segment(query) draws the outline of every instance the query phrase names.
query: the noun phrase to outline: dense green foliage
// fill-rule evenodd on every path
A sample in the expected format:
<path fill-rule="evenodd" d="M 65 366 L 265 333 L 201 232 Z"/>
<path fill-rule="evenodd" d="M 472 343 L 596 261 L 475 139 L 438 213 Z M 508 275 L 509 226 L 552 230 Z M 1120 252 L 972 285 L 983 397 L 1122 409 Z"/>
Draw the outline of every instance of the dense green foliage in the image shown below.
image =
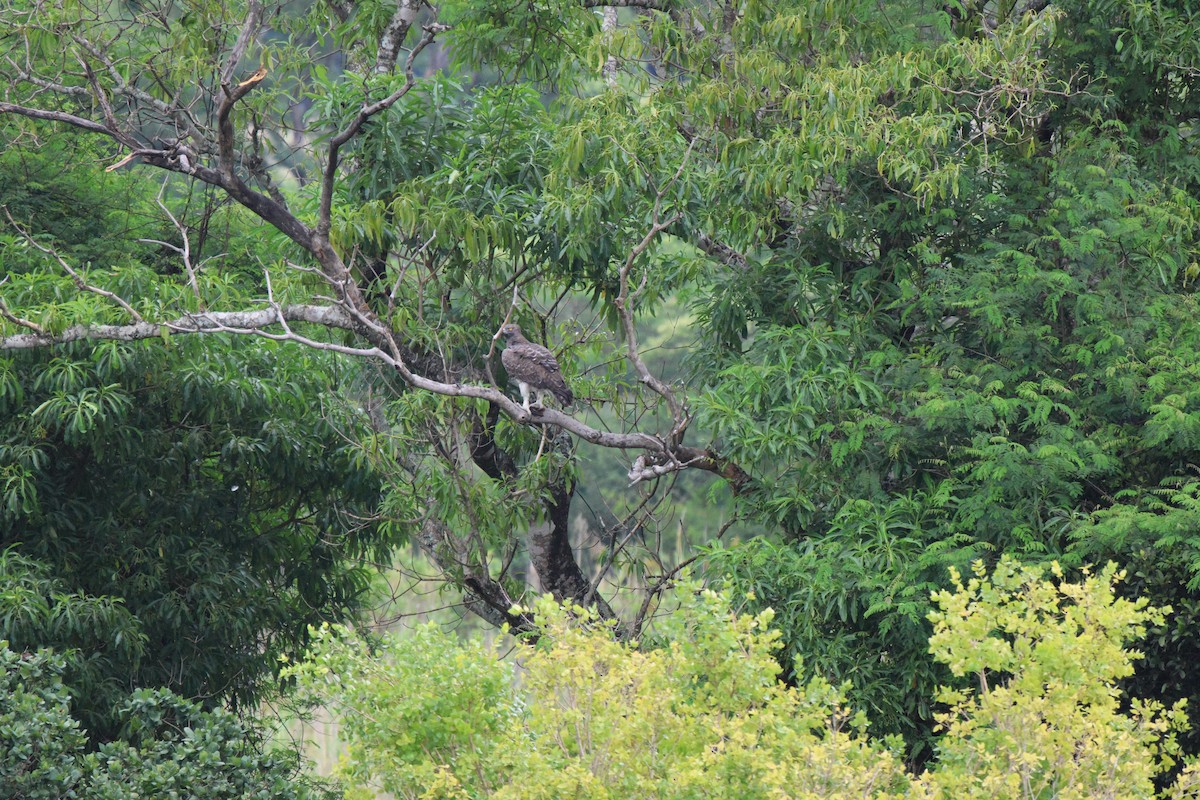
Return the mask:
<path fill-rule="evenodd" d="M 798 688 L 781 684 L 772 651 L 780 644 L 769 611 L 752 617 L 730 613 L 727 596 L 683 586 L 678 610 L 665 622 L 662 642 L 619 644 L 592 611 L 539 602 L 542 637 L 521 659 L 520 681 L 498 653 L 477 645 L 465 645 L 431 626 L 373 651 L 347 630 L 324 629 L 310 658 L 294 668 L 302 697 L 325 704 L 336 712 L 349 742 L 344 774 L 363 798 L 376 788 L 402 798 L 788 798 L 1144 798 L 1154 796 L 1153 778 L 1173 763 L 1174 733 L 1186 719 L 1181 710 L 1135 699 L 1127 712 L 1115 682 L 1132 670 L 1129 644 L 1164 612 L 1115 595 L 1116 568 L 1071 584 L 1005 558 L 991 577 L 981 567 L 965 587 L 954 575 L 953 588 L 936 595 L 931 653 L 957 675 L 971 675 L 978 683 L 974 690 L 943 690 L 940 700 L 948 704 L 936 767 L 918 775 L 905 773 L 894 740 L 878 741 L 865 734 L 866 718 L 847 709 L 844 694 L 819 677 Z M 1173 790 L 1178 798 L 1196 790 L 1197 772 L 1185 771 Z"/>
<path fill-rule="evenodd" d="M 248 341 L 216 351 L 191 343 L 172 349 L 142 345 L 23 355 L 3 362 L 4 376 L 15 390 L 0 424 L 0 462 L 4 469 L 4 501 L 0 508 L 0 542 L 10 548 L 1 579 L 20 590 L 0 593 L 0 633 L 16 647 L 80 647 L 91 665 L 90 680 L 72 688 L 95 705 L 82 712 L 93 733 L 112 729 L 101 722 L 116 692 L 161 686 L 207 702 L 252 700 L 273 671 L 276 656 L 302 646 L 309 623 L 342 618 L 358 607 L 370 579 L 361 562 L 385 543 L 368 520 L 379 488 L 370 471 L 357 463 L 346 441 L 355 423 L 319 399 L 331 386 L 318 360 Z"/>
<path fill-rule="evenodd" d="M 139 798 L 204 797 L 216 800 L 315 800 L 334 797 L 327 787 L 300 775 L 294 754 L 265 751 L 261 732 L 225 711 L 207 711 L 164 690 L 140 690 L 121 703 L 117 711 L 126 736 L 119 741 L 102 745 L 96 752 L 87 751 L 87 733 L 73 713 L 70 695 L 63 681 L 64 659 L 47 651 L 16 653 L 0 640 L 0 795 L 15 800 L 135 800 Z"/>
<path fill-rule="evenodd" d="M 806 200 L 803 224 L 781 236 L 744 273 L 728 275 L 704 307 L 715 344 L 696 364 L 710 386 L 697 406 L 741 464 L 754 465 L 760 488 L 746 501 L 754 514 L 784 529 L 794 544 L 759 543 L 715 554 L 714 569 L 780 611 L 788 651 L 820 674 L 849 677 L 881 730 L 905 732 L 919 755 L 930 723 L 929 689 L 942 678 L 924 656 L 926 594 L 953 567 L 981 555 L 1008 553 L 1036 561 L 1052 557 L 1074 566 L 1114 559 L 1158 573 L 1138 587 L 1184 610 L 1195 606 L 1197 581 L 1195 493 L 1197 339 L 1196 306 L 1198 192 L 1196 19 L 1188 12 L 1106 2 L 1051 4 L 1042 32 L 1022 18 L 989 39 L 963 22 L 949 40 L 931 39 L 920 45 L 877 39 L 866 75 L 925 56 L 953 65 L 954 54 L 974 53 L 972 86 L 933 99 L 918 92 L 955 79 L 915 68 L 906 78 L 914 93 L 878 86 L 869 97 L 848 82 L 842 86 L 889 123 L 887 141 L 940 121 L 959 133 L 909 146 L 936 171 L 916 170 L 913 183 L 887 173 L 891 153 L 870 138 L 871 120 L 839 150 L 829 191 Z M 1185 614 L 1152 641 L 1140 683 L 1167 700 L 1196 695 L 1194 679 L 1176 680 L 1196 630 Z M 775 160 L 773 187 L 787 180 L 788 160 Z M 1003 63 L 986 64 L 980 53 L 998 47 Z M 1028 105 L 1008 93 L 1015 84 L 1030 92 Z M 753 139 L 776 148 L 777 130 Z M 1040 36 L 1046 48 L 1025 49 Z"/>
<path fill-rule="evenodd" d="M 969 788 L 972 732 L 940 745 L 934 716 L 939 685 L 967 693 L 970 681 L 949 657 L 931 658 L 931 596 L 977 559 L 1058 562 L 1071 580 L 1110 560 L 1129 572 L 1128 591 L 1174 614 L 1148 616 L 1145 659 L 1092 677 L 1169 706 L 1200 697 L 1200 16 L 1189 0 L 637 2 L 606 15 L 589 2 L 449 2 L 436 9 L 379 1 L 285 4 L 267 16 L 257 2 L 0 4 L 11 20 L 0 76 L 10 83 L 1 128 L 19 146 L 0 154 L 0 189 L 14 221 L 0 230 L 0 542 L 11 545 L 2 574 L 26 599 L 0 632 L 22 647 L 101 648 L 75 668 L 80 686 L 104 686 L 116 674 L 211 702 L 249 700 L 311 621 L 346 617 L 366 583 L 354 560 L 391 554 L 383 544 L 410 544 L 470 608 L 493 624 L 539 626 L 523 597 L 543 589 L 561 603 L 592 607 L 617 638 L 613 655 L 669 610 L 659 597 L 692 554 L 682 546 L 717 532 L 737 543 L 713 543 L 700 554 L 708 578 L 757 618 L 771 608 L 781 647 L 773 652 L 800 701 L 806 687 L 847 684 L 845 703 L 869 719 L 872 742 L 899 733 L 906 762 Z M 492 334 L 511 319 L 552 348 L 580 402 L 526 415 L 513 402 Z M 183 342 L 176 326 L 136 345 L 75 344 L 50 351 L 74 326 L 160 324 L 190 315 L 276 310 L 248 327 L 284 341 L 231 340 L 217 331 Z M 504 683 L 481 666 L 459 727 L 509 731 L 513 720 L 476 709 L 506 699 Z M 464 674 L 488 660 L 420 635 L 412 678 L 456 662 Z M 721 509 L 701 519 L 694 504 L 681 514 L 679 475 L 714 473 Z M 1117 723 L 1109 692 L 1086 708 L 1121 746 L 1148 747 L 1153 729 Z M 443 762 L 395 777 L 452 792 Z M 511 787 L 499 763 L 456 748 L 454 755 Z M 769 748 L 820 740 L 802 718 Z M 1061 697 L 1023 695 L 1013 704 L 1046 717 Z M 991 699 L 959 694 L 963 714 L 1001 713 Z M 1151 761 L 1130 766 L 1132 787 L 1156 774 Z M 1185 752 L 1200 752 L 1200 736 L 1181 737 Z"/>
<path fill-rule="evenodd" d="M 252 703 L 271 682 L 278 655 L 303 647 L 308 624 L 344 619 L 360 607 L 371 577 L 361 560 L 387 551 L 385 534 L 371 523 L 379 482 L 348 445 L 361 426 L 333 396 L 341 378 L 335 364 L 311 354 L 248 341 L 227 342 L 217 349 L 182 340 L 175 345 L 106 343 L 13 354 L 0 360 L 0 563 L 0 636 L 17 649 L 75 651 L 66 673 L 76 715 L 91 736 L 109 739 L 121 728 L 116 713 L 132 690 L 163 687 L 208 705 Z M 75 259 L 97 259 L 105 242 L 105 272 L 124 286 L 144 287 L 143 301 L 149 305 L 156 275 L 167 268 L 146 245 L 130 244 L 126 231 L 163 236 L 150 225 L 153 196 L 138 195 L 136 179 L 85 180 L 83 173 L 57 159 L 95 155 L 86 148 L 63 153 L 52 147 L 36 154 L 12 149 L 0 157 L 0 201 L 12 214 L 37 221 L 41 233 Z M 36 272 L 40 257 L 9 231 L 3 260 L 11 275 L 28 275 L 25 293 L 6 294 L 11 302 L 32 303 L 66 290 Z M 228 218 L 218 244 L 237 250 L 240 234 Z M 93 216 L 71 215 L 66 207 L 103 209 Z M 42 324 L 60 324 L 48 314 Z"/>

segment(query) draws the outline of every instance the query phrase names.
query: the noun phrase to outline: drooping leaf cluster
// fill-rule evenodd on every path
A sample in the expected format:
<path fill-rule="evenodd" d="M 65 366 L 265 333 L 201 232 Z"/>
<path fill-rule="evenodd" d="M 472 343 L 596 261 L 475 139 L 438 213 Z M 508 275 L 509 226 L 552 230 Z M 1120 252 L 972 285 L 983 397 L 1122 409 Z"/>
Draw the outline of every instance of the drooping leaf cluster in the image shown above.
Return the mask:
<path fill-rule="evenodd" d="M 390 551 L 385 536 L 371 521 L 380 484 L 350 444 L 358 424 L 335 396 L 321 359 L 255 342 L 237 341 L 218 353 L 191 341 L 168 351 L 157 345 L 118 346 L 19 355 L 2 362 L 6 383 L 15 389 L 5 401 L 0 434 L 0 473 L 3 477 L 0 540 L 12 553 L 37 562 L 24 577 L 16 559 L 10 579 L 44 600 L 38 605 L 22 594 L 4 593 L 3 635 L 17 647 L 82 647 L 75 635 L 58 635 L 53 620 L 79 612 L 52 599 L 59 591 L 104 604 L 116 599 L 131 618 L 116 626 L 97 618 L 94 632 L 118 658 L 97 676 L 101 684 L 72 687 L 96 704 L 81 710 L 89 730 L 102 732 L 113 694 L 158 685 L 207 702 L 248 702 L 256 696 L 273 671 L 275 656 L 303 645 L 307 626 L 322 619 L 341 619 L 360 605 L 370 579 L 362 561 Z"/>
<path fill-rule="evenodd" d="M 262 731 L 225 710 L 208 711 L 165 690 L 139 690 L 128 697 L 116 711 L 122 726 L 122 738 L 89 753 L 87 732 L 73 712 L 71 695 L 62 677 L 71 660 L 48 650 L 16 652 L 0 641 L 0 793 L 15 800 L 127 800 L 150 797 L 211 797 L 217 800 L 241 800 L 252 797 L 268 800 L 332 800 L 332 787 L 301 774 L 295 753 L 268 749 Z"/>

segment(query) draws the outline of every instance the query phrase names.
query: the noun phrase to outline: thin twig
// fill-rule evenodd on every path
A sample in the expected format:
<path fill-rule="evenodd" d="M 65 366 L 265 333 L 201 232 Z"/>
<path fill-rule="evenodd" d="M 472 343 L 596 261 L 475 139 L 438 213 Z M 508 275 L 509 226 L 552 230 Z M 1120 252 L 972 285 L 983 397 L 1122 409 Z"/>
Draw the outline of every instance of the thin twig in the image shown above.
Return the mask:
<path fill-rule="evenodd" d="M 13 314 L 7 305 L 2 296 L 0 296 L 0 316 L 16 325 L 30 330 L 39 335 L 44 334 L 45 330 L 39 325 L 29 320 L 17 316 Z M 9 276 L 5 276 L 0 282 L 0 287 L 9 280 Z"/>
<path fill-rule="evenodd" d="M 4 212 L 10 223 L 31 246 L 43 253 L 54 258 L 68 274 L 79 289 L 106 298 L 119 306 L 137 322 L 141 323 L 145 321 L 141 315 L 126 301 L 114 293 L 89 284 L 84 279 L 55 249 L 41 245 L 20 225 L 13 218 L 6 207 Z"/>
<path fill-rule="evenodd" d="M 658 236 L 682 218 L 682 212 L 676 212 L 664 221 L 662 217 L 663 200 L 667 192 L 680 178 L 690 158 L 695 141 L 689 143 L 684 156 L 674 175 L 657 191 L 654 203 L 651 227 L 639 243 L 632 248 L 618 274 L 619 292 L 614 304 L 621 321 L 626 340 L 628 358 L 640 377 L 641 381 L 665 400 L 675 425 L 671 438 L 676 439 L 682 435 L 687 416 L 671 388 L 651 372 L 640 356 L 632 303 L 645 287 L 645 276 L 637 290 L 630 292 L 629 277 L 635 262 L 649 247 Z"/>
<path fill-rule="evenodd" d="M 661 576 L 654 586 L 650 588 L 630 628 L 631 632 L 636 636 L 640 633 L 653 600 L 666 589 L 679 573 L 696 561 L 701 555 L 697 554 L 683 561 L 668 572 Z M 736 514 L 720 526 L 713 541 L 719 541 L 725 534 L 739 519 Z"/>
<path fill-rule="evenodd" d="M 386 97 L 374 103 L 364 103 L 355 117 L 347 126 L 330 139 L 320 196 L 316 230 L 318 237 L 327 238 L 330 232 L 333 189 L 339 165 L 339 149 L 356 135 L 365 123 L 373 116 L 391 107 L 409 92 L 416 84 L 413 66 L 416 56 L 432 42 L 437 34 L 449 28 L 437 22 L 424 26 L 425 34 L 412 49 L 406 62 L 404 84 Z"/>
<path fill-rule="evenodd" d="M 192 263 L 188 228 L 172 213 L 162 199 L 169 183 L 165 180 L 156 198 L 156 202 L 179 232 L 182 243 L 182 247 L 177 247 L 164 242 L 160 242 L 180 255 L 185 269 L 189 278 L 189 283 L 196 299 L 200 310 L 204 310 L 204 306 L 197 280 L 197 272 Z"/>

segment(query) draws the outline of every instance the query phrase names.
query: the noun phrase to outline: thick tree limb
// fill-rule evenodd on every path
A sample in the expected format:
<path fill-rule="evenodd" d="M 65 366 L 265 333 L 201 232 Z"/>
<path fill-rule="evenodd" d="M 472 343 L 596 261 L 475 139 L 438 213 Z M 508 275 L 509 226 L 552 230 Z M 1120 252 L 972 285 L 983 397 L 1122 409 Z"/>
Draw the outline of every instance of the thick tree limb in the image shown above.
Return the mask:
<path fill-rule="evenodd" d="M 77 325 L 57 333 L 48 332 L 13 335 L 0 339 L 0 350 L 36 349 L 83 340 L 102 340 L 135 341 L 173 335 L 236 329 L 249 330 L 266 327 L 279 322 L 279 311 L 269 308 L 255 311 L 211 312 L 187 316 L 164 322 L 143 322 L 127 325 Z M 291 305 L 282 308 L 284 318 L 290 321 L 307 322 L 333 328 L 356 330 L 356 325 L 342 309 L 333 306 Z"/>
<path fill-rule="evenodd" d="M 499 419 L 500 409 L 495 403 L 489 403 L 485 419 L 474 418 L 469 443 L 472 461 L 492 479 L 498 481 L 516 477 L 518 473 L 517 465 L 509 454 L 499 447 L 495 440 L 495 428 Z"/>
<path fill-rule="evenodd" d="M 671 10 L 671 3 L 667 0 L 582 0 L 582 7 L 587 8 L 601 8 L 605 7 L 622 8 L 635 8 L 665 12 Z"/>
<path fill-rule="evenodd" d="M 116 138 L 117 134 L 101 124 L 88 119 L 64 112 L 47 110 L 27 107 L 5 102 L 0 102 L 0 113 L 13 113 L 30 118 L 65 123 L 86 130 Z"/>
<path fill-rule="evenodd" d="M 218 136 L 218 184 L 237 201 L 271 224 L 278 228 L 298 244 L 311 252 L 314 250 L 312 231 L 297 219 L 285 208 L 269 197 L 254 191 L 245 184 L 235 170 L 236 165 L 232 111 L 237 102 L 256 87 L 267 75 L 266 67 L 260 67 L 253 75 L 236 85 L 222 84 L 217 114 Z M 204 178 L 198 169 L 192 173 Z"/>
<path fill-rule="evenodd" d="M 569 518 L 571 502 L 574 494 L 574 485 L 563 475 L 549 487 L 549 497 L 546 502 L 547 520 L 545 525 L 531 529 L 527 537 L 527 543 L 531 564 L 536 571 L 543 591 L 548 592 L 561 602 L 569 601 L 583 605 L 593 603 L 602 617 L 612 620 L 616 616 L 608 603 L 594 591 L 590 581 L 585 577 L 577 562 L 569 537 Z M 551 448 L 569 457 L 572 449 L 571 438 L 560 432 L 554 436 Z"/>
<path fill-rule="evenodd" d="M 395 68 L 405 39 L 425 0 L 399 0 L 396 10 L 382 33 L 376 59 L 375 68 L 376 73 L 386 73 Z"/>

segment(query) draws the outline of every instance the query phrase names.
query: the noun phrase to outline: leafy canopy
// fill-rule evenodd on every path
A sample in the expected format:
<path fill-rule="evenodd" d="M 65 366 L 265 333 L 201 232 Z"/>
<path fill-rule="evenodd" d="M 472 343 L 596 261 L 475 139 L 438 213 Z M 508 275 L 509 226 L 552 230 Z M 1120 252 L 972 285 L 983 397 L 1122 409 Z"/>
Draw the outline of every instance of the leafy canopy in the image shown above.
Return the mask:
<path fill-rule="evenodd" d="M 141 690 L 130 695 L 117 709 L 125 735 L 120 740 L 89 750 L 87 733 L 72 712 L 72 702 L 62 676 L 72 660 L 49 650 L 17 653 L 0 640 L 0 795 L 17 800 L 128 800 L 152 797 L 208 797 L 218 800 L 333 800 L 331 787 L 300 774 L 296 754 L 266 749 L 262 731 L 225 710 L 208 711 L 165 690 Z"/>

